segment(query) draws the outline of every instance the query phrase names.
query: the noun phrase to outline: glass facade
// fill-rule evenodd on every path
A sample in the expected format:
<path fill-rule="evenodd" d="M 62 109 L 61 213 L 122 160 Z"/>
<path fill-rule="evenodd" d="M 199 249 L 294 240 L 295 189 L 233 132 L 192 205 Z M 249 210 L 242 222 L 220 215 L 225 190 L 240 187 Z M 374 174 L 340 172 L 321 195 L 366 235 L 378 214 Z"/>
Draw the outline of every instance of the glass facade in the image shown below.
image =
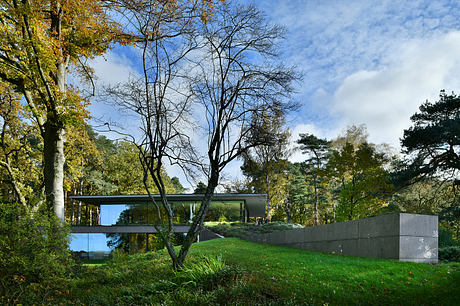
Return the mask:
<path fill-rule="evenodd" d="M 138 233 L 73 233 L 70 249 L 83 259 L 101 259 L 109 257 L 114 250 L 119 249 L 129 253 L 133 253 L 161 249 L 164 245 L 160 238 L 154 234 Z M 151 202 L 146 203 L 126 204 L 105 204 L 97 205 L 91 204 L 81 209 L 81 211 L 86 213 L 81 215 L 80 225 L 84 225 L 95 226 L 100 225 L 104 226 L 123 225 L 152 225 L 158 223 L 158 208 Z M 205 221 L 217 221 L 221 220 L 236 221 L 241 219 L 241 205 L 240 201 L 223 202 L 217 201 L 211 203 Z M 174 212 L 174 224 L 179 225 L 188 225 L 199 208 L 200 202 L 175 202 L 171 205 Z M 181 244 L 183 240 L 184 234 L 180 233 L 176 233 L 173 239 L 173 243 L 177 245 Z M 160 208 L 163 223 L 167 221 L 166 213 L 163 208 Z"/>
<path fill-rule="evenodd" d="M 164 248 L 164 244 L 160 238 L 155 234 L 137 233 L 112 233 L 110 234 L 96 233 L 75 234 L 71 234 L 71 241 L 70 248 L 76 255 L 82 259 L 88 259 L 92 260 L 110 258 L 112 251 L 113 251 L 118 249 L 131 254 L 141 252 L 158 250 Z M 180 245 L 183 240 L 183 234 L 176 233 L 172 240 L 174 245 Z"/>
<path fill-rule="evenodd" d="M 156 206 L 151 203 L 140 203 L 142 204 L 118 205 L 100 205 L 100 225 L 149 225 L 156 224 L 158 220 L 158 212 Z M 172 205 L 173 210 L 175 215 L 174 220 L 174 224 L 187 224 L 189 220 L 190 204 L 180 204 Z M 163 221 L 167 221 L 165 212 L 163 208 L 160 208 L 161 214 Z"/>
<path fill-rule="evenodd" d="M 111 253 L 114 249 L 114 247 L 110 247 L 107 243 L 107 238 L 106 234 L 98 233 L 93 233 L 89 234 L 85 233 L 83 234 L 71 234 L 70 250 L 77 254 L 80 258 L 85 259 L 103 259 L 109 257 Z"/>

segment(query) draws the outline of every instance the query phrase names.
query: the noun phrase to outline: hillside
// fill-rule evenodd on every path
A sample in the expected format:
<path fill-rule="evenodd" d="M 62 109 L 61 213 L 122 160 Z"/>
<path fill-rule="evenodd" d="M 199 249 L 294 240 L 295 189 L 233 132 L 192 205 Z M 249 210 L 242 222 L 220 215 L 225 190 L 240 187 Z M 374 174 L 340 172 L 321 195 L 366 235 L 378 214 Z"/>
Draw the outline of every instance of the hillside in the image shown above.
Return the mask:
<path fill-rule="evenodd" d="M 254 243 L 240 240 L 236 238 L 226 238 L 197 243 L 192 247 L 187 267 L 183 272 L 175 273 L 171 271 L 168 257 L 164 251 L 127 256 L 118 254 L 113 261 L 84 267 L 71 282 L 69 291 L 51 295 L 49 302 L 68 302 L 90 304 L 158 304 L 175 305 L 179 304 L 194 305 L 239 304 L 243 305 L 266 304 L 276 304 L 280 305 L 305 303 L 322 304 L 414 304 L 451 305 L 460 304 L 460 263 L 432 265 L 398 262 L 389 260 L 349 257 Z"/>

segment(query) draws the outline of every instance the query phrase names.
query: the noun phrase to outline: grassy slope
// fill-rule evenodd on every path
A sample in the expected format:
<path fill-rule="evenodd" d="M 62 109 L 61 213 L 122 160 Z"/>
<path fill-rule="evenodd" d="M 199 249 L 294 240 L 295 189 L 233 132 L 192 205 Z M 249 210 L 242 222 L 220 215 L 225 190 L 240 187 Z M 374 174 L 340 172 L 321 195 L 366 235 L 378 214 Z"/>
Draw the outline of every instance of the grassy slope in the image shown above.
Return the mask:
<path fill-rule="evenodd" d="M 213 254 L 222 253 L 228 262 L 239 264 L 253 271 L 258 271 L 269 284 L 301 302 L 344 304 L 415 304 L 460 305 L 460 264 L 454 264 L 428 265 L 424 264 L 408 263 L 387 260 L 335 255 L 248 242 L 232 238 L 209 241 L 201 243 L 194 246 L 192 253 L 207 254 Z"/>
<path fill-rule="evenodd" d="M 103 266 L 95 265 L 72 281 L 71 290 L 64 299 L 81 304 L 155 304 L 164 299 L 170 304 L 214 305 L 223 303 L 248 305 L 258 303 L 293 304 L 309 303 L 316 304 L 409 304 L 460 305 L 460 264 L 429 265 L 335 255 L 260 244 L 244 241 L 234 238 L 226 238 L 194 244 L 191 250 L 189 261 L 200 261 L 200 256 L 221 255 L 229 265 L 237 265 L 243 269 L 246 276 L 237 278 L 231 276 L 220 284 L 233 283 L 225 288 L 219 287 L 208 288 L 184 286 L 174 287 L 169 281 L 177 283 L 178 277 L 171 271 L 169 259 L 164 251 L 130 256 L 118 261 L 110 262 Z"/>

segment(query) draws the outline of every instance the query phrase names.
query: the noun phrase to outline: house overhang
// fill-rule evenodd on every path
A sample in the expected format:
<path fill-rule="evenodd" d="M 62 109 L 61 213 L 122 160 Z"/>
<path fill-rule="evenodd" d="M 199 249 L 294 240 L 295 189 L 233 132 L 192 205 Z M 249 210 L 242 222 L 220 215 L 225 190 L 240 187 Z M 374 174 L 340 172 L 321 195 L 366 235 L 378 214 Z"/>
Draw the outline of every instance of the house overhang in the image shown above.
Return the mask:
<path fill-rule="evenodd" d="M 211 200 L 213 202 L 220 202 L 224 203 L 233 202 L 237 202 L 244 203 L 249 217 L 265 217 L 265 212 L 266 194 L 244 194 L 227 193 L 223 194 L 214 194 Z M 68 198 L 87 203 L 97 205 L 136 204 L 147 203 L 153 200 L 157 201 L 161 201 L 160 195 L 90 195 L 84 195 L 80 196 L 71 196 Z M 200 203 L 205 194 L 169 194 L 166 195 L 169 202 L 173 205 L 176 203 L 193 202 Z"/>

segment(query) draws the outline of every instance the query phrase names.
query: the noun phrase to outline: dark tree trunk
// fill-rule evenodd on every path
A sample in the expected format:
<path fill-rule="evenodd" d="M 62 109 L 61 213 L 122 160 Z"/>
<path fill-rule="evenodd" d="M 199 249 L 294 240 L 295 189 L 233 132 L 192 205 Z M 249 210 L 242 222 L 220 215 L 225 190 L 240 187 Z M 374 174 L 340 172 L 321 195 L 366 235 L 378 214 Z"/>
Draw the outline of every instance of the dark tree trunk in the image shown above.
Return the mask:
<path fill-rule="evenodd" d="M 267 170 L 265 179 L 266 187 L 267 198 L 266 201 L 266 218 L 265 218 L 267 222 L 269 222 L 271 221 L 270 212 L 271 209 L 270 204 L 270 180 L 268 170 Z"/>
<path fill-rule="evenodd" d="M 313 210 L 314 224 L 315 226 L 318 225 L 319 221 L 318 214 L 318 196 L 317 175 L 315 172 L 314 179 L 314 205 Z"/>
<path fill-rule="evenodd" d="M 212 170 L 210 179 L 209 177 L 208 186 L 206 192 L 202 200 L 200 208 L 195 216 L 194 222 L 192 224 L 185 238 L 175 264 L 175 269 L 181 269 L 183 265 L 185 259 L 192 244 L 196 239 L 198 235 L 202 229 L 204 220 L 208 210 L 215 189 L 218 184 L 219 174 L 218 170 Z"/>

